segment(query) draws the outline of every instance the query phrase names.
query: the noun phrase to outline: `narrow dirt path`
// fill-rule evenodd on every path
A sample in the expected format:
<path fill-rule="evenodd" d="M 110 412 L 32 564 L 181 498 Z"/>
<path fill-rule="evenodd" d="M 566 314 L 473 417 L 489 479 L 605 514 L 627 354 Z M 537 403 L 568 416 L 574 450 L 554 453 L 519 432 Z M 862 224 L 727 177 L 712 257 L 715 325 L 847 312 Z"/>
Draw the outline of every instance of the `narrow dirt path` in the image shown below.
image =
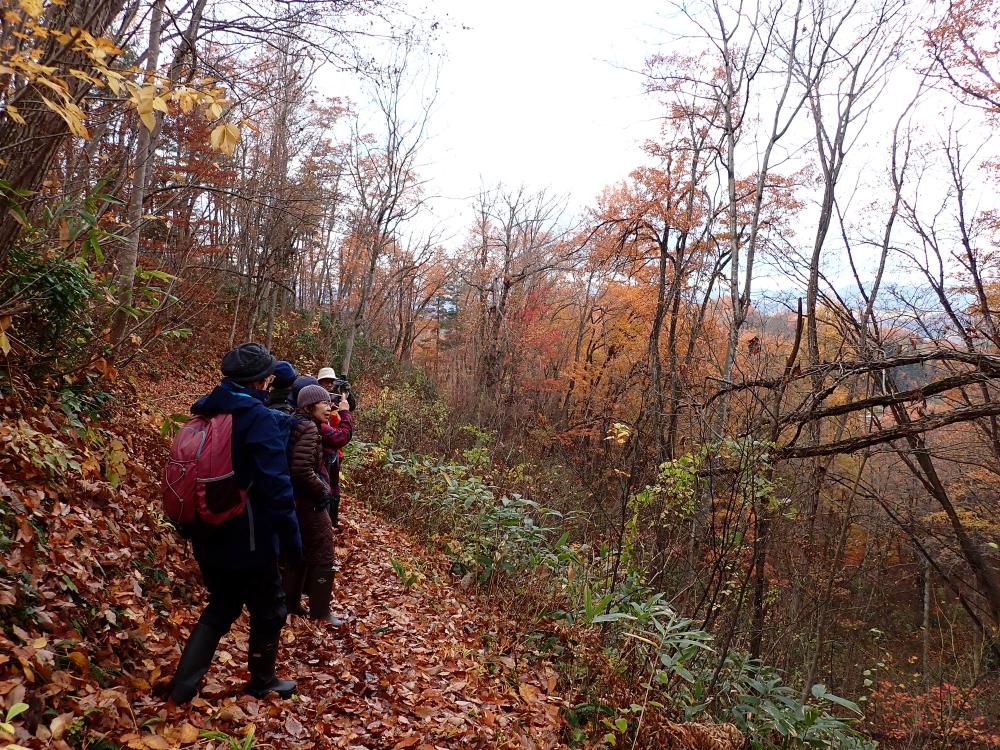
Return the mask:
<path fill-rule="evenodd" d="M 255 699 L 238 692 L 245 677 L 247 622 L 245 614 L 223 641 L 199 699 L 168 717 L 153 699 L 136 708 L 144 715 L 155 714 L 165 721 L 157 733 L 172 745 L 193 734 L 193 728 L 222 727 L 236 736 L 253 723 L 258 743 L 280 748 L 550 748 L 563 747 L 560 737 L 562 697 L 554 693 L 556 674 L 549 665 L 518 663 L 489 649 L 502 625 L 482 611 L 471 596 L 453 584 L 445 558 L 420 546 L 376 514 L 346 498 L 337 548 L 336 609 L 348 622 L 339 630 L 298 617 L 289 617 L 278 662 L 283 674 L 297 680 L 300 694 L 288 701 Z M 157 408 L 183 412 L 208 383 L 166 379 L 148 393 L 157 393 Z M 170 618 L 186 636 L 199 613 L 203 598 Z M 169 663 L 159 680 L 166 680 L 176 662 L 179 647 L 152 634 Z M 149 747 L 150 736 L 135 731 L 120 738 L 134 747 Z M 196 565 L 172 572 L 192 584 L 197 580 Z M 409 587 L 392 566 L 395 561 L 405 580 L 414 575 Z"/>
<path fill-rule="evenodd" d="M 247 623 L 244 615 L 223 643 L 200 696 L 190 706 L 167 717 L 160 734 L 170 745 L 179 741 L 187 723 L 197 728 L 230 724 L 235 735 L 252 722 L 259 742 L 282 748 L 563 748 L 559 738 L 561 697 L 550 692 L 556 681 L 554 672 L 545 665 L 514 675 L 511 660 L 487 656 L 483 635 L 493 633 L 493 624 L 462 591 L 439 579 L 446 562 L 413 543 L 372 513 L 347 501 L 345 528 L 338 540 L 337 608 L 346 614 L 347 626 L 338 630 L 293 616 L 283 633 L 282 673 L 298 680 L 300 694 L 290 700 L 258 700 L 237 692 L 244 677 Z M 391 566 L 394 559 L 411 571 L 416 565 L 429 577 L 407 589 Z M 120 738 L 134 746 L 149 747 L 147 734 L 131 733 Z M 193 621 L 199 610 L 195 604 L 183 619 Z"/>

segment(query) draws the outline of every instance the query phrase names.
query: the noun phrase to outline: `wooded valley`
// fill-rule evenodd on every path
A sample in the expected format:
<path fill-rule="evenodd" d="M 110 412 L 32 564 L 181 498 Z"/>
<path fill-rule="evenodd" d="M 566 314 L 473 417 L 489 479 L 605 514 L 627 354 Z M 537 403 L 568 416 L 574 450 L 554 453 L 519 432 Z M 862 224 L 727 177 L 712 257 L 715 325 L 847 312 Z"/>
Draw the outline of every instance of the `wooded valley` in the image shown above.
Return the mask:
<path fill-rule="evenodd" d="M 663 2 L 648 22 L 657 39 L 634 76 L 658 113 L 656 138 L 636 145 L 634 163 L 598 195 L 565 195 L 545 184 L 490 182 L 460 201 L 458 231 L 442 220 L 427 151 L 435 125 L 436 79 L 463 21 L 395 0 L 4 0 L 0 45 L 0 399 L 0 739 L 14 747 L 702 747 L 977 748 L 1000 747 L 1000 159 L 1000 43 L 996 0 L 804 0 Z M 357 431 L 344 459 L 345 489 L 367 525 L 345 555 L 383 572 L 403 598 L 453 590 L 473 604 L 466 635 L 495 660 L 480 666 L 519 706 L 505 725 L 500 697 L 451 733 L 414 723 L 333 738 L 337 702 L 294 720 L 301 734 L 265 709 L 185 724 L 159 713 L 153 662 L 175 662 L 178 649 L 141 650 L 139 633 L 180 626 L 167 612 L 190 601 L 182 543 L 156 515 L 157 472 L 192 400 L 214 384 L 221 354 L 243 341 L 258 341 L 308 375 L 332 364 L 358 394 Z M 141 588 L 141 618 L 99 590 L 118 575 Z M 359 540 L 377 538 L 392 549 L 379 568 Z M 687 740 L 688 727 L 722 727 L 723 738 Z M 514 101 L 482 117 L 531 117 Z"/>

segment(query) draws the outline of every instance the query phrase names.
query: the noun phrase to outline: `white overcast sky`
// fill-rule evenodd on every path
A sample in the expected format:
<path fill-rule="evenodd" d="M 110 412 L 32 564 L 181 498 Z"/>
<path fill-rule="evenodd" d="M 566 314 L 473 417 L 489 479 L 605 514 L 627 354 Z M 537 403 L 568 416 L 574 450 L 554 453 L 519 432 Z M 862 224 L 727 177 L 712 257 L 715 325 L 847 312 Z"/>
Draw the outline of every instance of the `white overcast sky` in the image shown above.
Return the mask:
<path fill-rule="evenodd" d="M 438 20 L 441 31 L 432 38 L 434 54 L 417 62 L 425 66 L 424 86 L 430 90 L 437 70 L 437 93 L 418 167 L 430 200 L 426 210 L 410 229 L 420 236 L 436 230 L 438 241 L 451 251 L 459 251 L 472 218 L 471 207 L 475 194 L 500 182 L 509 187 L 545 188 L 566 196 L 571 214 L 591 205 L 603 188 L 621 180 L 648 158 L 641 149 L 643 142 L 658 135 L 661 104 L 643 89 L 642 64 L 652 54 L 703 42 L 684 39 L 682 31 L 691 27 L 671 12 L 667 0 L 504 0 L 403 0 L 416 18 Z M 841 181 L 841 201 L 865 223 L 865 205 L 881 195 L 887 180 L 887 140 L 919 81 L 913 73 L 901 69 L 881 94 Z M 927 99 L 912 117 L 930 141 L 950 122 L 978 119 L 966 109 L 956 109 L 951 93 L 943 92 Z M 324 72 L 317 81 L 319 93 L 352 98 L 365 120 L 365 98 L 356 75 Z M 815 158 L 811 151 L 797 148 L 809 138 L 812 126 L 804 118 L 797 126 L 803 137 L 790 136 L 791 157 L 780 168 L 789 171 Z M 839 230 L 834 232 L 824 261 L 832 278 L 853 285 L 837 247 Z M 784 289 L 790 281 L 782 272 L 761 267 L 759 288 Z M 807 194 L 801 222 L 803 247 L 810 243 L 815 200 Z M 973 206 L 990 207 L 999 200 L 991 187 L 970 198 Z M 863 234 L 880 232 L 884 217 L 876 211 Z M 970 121 L 973 142 L 989 135 L 990 130 Z M 893 276 L 903 282 L 906 271 L 893 267 Z M 769 91 L 759 93 L 766 112 Z M 420 115 L 411 99 L 412 117 Z"/>
<path fill-rule="evenodd" d="M 440 93 L 431 123 L 432 135 L 425 152 L 426 170 L 440 195 L 461 199 L 498 181 L 535 188 L 546 187 L 571 196 L 571 204 L 587 204 L 607 185 L 623 178 L 642 161 L 641 143 L 657 133 L 655 101 L 643 91 L 643 80 L 637 72 L 651 51 L 651 29 L 662 3 L 643 0 L 612 2 L 597 0 L 507 0 L 503 2 L 445 0 L 434 5 L 456 28 L 441 38 L 446 51 L 440 74 Z"/>
<path fill-rule="evenodd" d="M 644 160 L 641 143 L 657 134 L 659 110 L 653 98 L 644 93 L 640 70 L 646 57 L 656 48 L 655 29 L 663 1 L 632 0 L 610 3 L 597 0 L 435 0 L 419 15 L 439 20 L 442 31 L 432 44 L 442 54 L 426 62 L 438 70 L 438 92 L 429 124 L 429 136 L 422 149 L 419 169 L 431 199 L 427 224 L 440 226 L 447 246 L 455 248 L 471 219 L 471 198 L 482 188 L 502 183 L 511 187 L 546 188 L 568 197 L 570 210 L 590 205 L 604 187 L 622 179 Z M 323 77 L 320 82 L 350 86 L 346 79 Z M 363 99 L 361 93 L 347 89 L 349 97 Z"/>

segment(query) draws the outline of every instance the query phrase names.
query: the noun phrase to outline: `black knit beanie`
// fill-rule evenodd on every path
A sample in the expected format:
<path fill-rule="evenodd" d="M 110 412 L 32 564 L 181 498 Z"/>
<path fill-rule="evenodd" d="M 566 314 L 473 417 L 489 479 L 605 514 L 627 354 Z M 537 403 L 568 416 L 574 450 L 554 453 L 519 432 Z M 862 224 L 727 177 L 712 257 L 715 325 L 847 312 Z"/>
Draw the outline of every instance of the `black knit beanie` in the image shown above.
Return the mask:
<path fill-rule="evenodd" d="M 262 380 L 272 373 L 277 361 L 263 345 L 256 343 L 244 343 L 227 353 L 222 359 L 221 370 L 224 376 L 242 385 L 248 385 Z"/>
<path fill-rule="evenodd" d="M 295 379 L 290 390 L 288 400 L 293 407 L 297 406 L 297 398 L 300 391 L 305 387 L 309 385 L 318 385 L 318 380 L 311 376 L 301 375 Z"/>

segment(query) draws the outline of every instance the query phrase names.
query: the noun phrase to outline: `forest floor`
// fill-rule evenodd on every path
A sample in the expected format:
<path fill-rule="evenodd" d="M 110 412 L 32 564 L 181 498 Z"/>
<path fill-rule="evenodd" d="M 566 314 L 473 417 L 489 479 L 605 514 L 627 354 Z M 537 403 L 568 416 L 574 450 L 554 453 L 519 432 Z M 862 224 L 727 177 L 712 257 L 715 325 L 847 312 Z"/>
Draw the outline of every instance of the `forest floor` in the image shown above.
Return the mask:
<path fill-rule="evenodd" d="M 346 615 L 347 625 L 338 630 L 293 616 L 283 632 L 282 674 L 297 679 L 300 695 L 288 701 L 258 700 L 238 694 L 243 679 L 247 624 L 244 616 L 225 641 L 200 696 L 191 707 L 170 717 L 175 736 L 165 729 L 165 738 L 174 739 L 184 730 L 180 720 L 207 727 L 221 716 L 237 724 L 254 722 L 259 741 L 290 748 L 417 748 L 500 747 L 551 748 L 560 746 L 560 707 L 565 701 L 555 693 L 556 675 L 550 665 L 518 663 L 514 657 L 491 651 L 490 645 L 501 640 L 498 630 L 509 626 L 481 610 L 476 601 L 445 581 L 447 561 L 409 541 L 395 528 L 346 499 L 344 530 L 338 539 L 337 609 Z M 418 576 L 421 580 L 408 588 L 393 568 L 393 562 L 405 569 L 403 577 Z M 182 614 L 186 631 L 198 614 L 197 605 Z"/>
<path fill-rule="evenodd" d="M 335 597 L 348 622 L 340 630 L 292 616 L 283 632 L 279 672 L 298 681 L 299 695 L 287 700 L 243 696 L 247 629 L 245 613 L 222 643 L 199 697 L 183 708 L 169 708 L 163 699 L 181 649 L 204 604 L 204 593 L 189 548 L 159 516 L 159 467 L 167 448 L 157 429 L 163 414 L 186 412 L 191 402 L 213 384 L 209 373 L 198 376 L 157 376 L 153 381 L 135 380 L 97 426 L 77 416 L 78 429 L 66 429 L 71 418 L 59 410 L 6 400 L 0 426 L 0 602 L 0 705 L 26 704 L 0 738 L 24 747 L 113 749 L 193 747 L 238 748 L 560 748 L 564 699 L 556 692 L 557 676 L 550 663 L 523 658 L 505 645 L 515 624 L 455 583 L 446 559 L 407 538 L 404 532 L 345 497 Z"/>
<path fill-rule="evenodd" d="M 16 392 L 0 400 L 0 748 L 70 750 L 203 748 L 217 750 L 344 748 L 440 750 L 470 748 L 566 748 L 567 715 L 574 706 L 566 687 L 566 663 L 552 661 L 554 652 L 529 646 L 532 625 L 452 574 L 448 557 L 415 541 L 410 534 L 346 495 L 337 545 L 336 611 L 347 619 L 340 629 L 292 616 L 282 633 L 278 673 L 297 680 L 299 694 L 287 700 L 244 696 L 248 626 L 245 613 L 222 642 L 199 696 L 183 708 L 167 703 L 166 694 L 182 648 L 206 600 L 190 547 L 162 517 L 160 474 L 168 450 L 162 427 L 218 382 L 214 367 L 195 372 L 174 361 L 169 371 L 147 368 L 111 383 L 108 391 L 63 387 L 44 404 Z M 648 723 L 650 747 L 731 750 L 746 743 L 734 725 Z M 586 653 L 599 660 L 599 644 Z M 576 690 L 589 678 L 575 675 Z"/>

